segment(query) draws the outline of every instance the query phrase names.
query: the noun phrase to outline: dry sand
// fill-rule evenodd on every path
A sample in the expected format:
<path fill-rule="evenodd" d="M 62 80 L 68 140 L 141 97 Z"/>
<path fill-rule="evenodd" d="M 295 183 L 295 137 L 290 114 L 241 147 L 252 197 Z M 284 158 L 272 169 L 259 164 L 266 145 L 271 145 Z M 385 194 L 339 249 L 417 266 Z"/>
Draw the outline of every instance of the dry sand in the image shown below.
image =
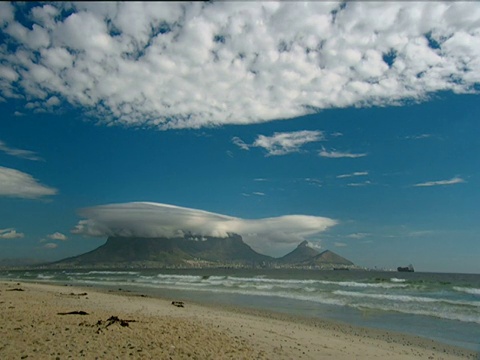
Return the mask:
<path fill-rule="evenodd" d="M 261 312 L 257 313 L 239 310 L 235 311 L 185 303 L 183 307 L 174 306 L 170 300 L 145 297 L 141 295 L 108 292 L 95 289 L 28 283 L 4 282 L 0 284 L 0 359 L 122 359 L 126 358 L 147 359 L 360 359 L 477 359 L 477 354 L 416 337 L 381 331 L 359 328 L 337 323 L 318 320 L 310 320 Z M 88 313 L 60 315 L 74 311 Z M 118 318 L 109 320 L 113 315 Z"/>

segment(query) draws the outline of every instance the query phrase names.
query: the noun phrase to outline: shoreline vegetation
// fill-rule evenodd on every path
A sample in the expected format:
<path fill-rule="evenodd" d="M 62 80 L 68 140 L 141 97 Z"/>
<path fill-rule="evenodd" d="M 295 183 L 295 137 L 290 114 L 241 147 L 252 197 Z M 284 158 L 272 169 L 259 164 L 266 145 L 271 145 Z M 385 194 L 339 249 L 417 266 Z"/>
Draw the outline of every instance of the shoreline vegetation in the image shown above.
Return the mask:
<path fill-rule="evenodd" d="M 178 299 L 152 297 L 139 293 L 90 287 L 66 286 L 30 282 L 2 281 L 0 285 L 0 317 L 1 323 L 0 358 L 50 358 L 54 359 L 81 358 L 93 359 L 97 358 L 188 359 L 353 359 L 389 358 L 395 359 L 477 359 L 478 353 L 419 337 L 387 331 L 357 327 L 329 320 L 309 319 L 303 317 L 223 306 L 200 305 Z"/>

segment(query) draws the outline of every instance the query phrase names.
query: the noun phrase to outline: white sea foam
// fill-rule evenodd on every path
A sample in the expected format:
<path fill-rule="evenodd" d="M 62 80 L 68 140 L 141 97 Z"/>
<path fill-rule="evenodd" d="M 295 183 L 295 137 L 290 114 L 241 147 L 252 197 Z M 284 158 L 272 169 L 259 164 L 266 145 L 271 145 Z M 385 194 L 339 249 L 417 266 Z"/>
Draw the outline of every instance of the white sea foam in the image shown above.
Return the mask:
<path fill-rule="evenodd" d="M 139 273 L 140 272 L 128 271 L 90 271 L 84 274 L 92 275 L 90 274 L 109 275 L 138 275 Z M 81 274 L 80 272 L 79 274 Z"/>
<path fill-rule="evenodd" d="M 249 282 L 261 282 L 268 283 L 289 284 L 312 284 L 317 283 L 320 281 L 309 279 L 305 280 L 297 279 L 276 279 L 260 277 L 249 278 L 243 277 L 239 277 L 231 276 L 228 278 L 234 281 Z"/>
<path fill-rule="evenodd" d="M 402 283 L 406 282 L 406 279 L 398 278 L 391 278 L 390 281 L 394 283 Z"/>
<path fill-rule="evenodd" d="M 132 281 L 139 283 L 147 283 L 151 282 L 160 286 L 169 285 L 216 288 L 224 287 L 246 289 L 260 289 L 269 290 L 273 292 L 283 291 L 292 292 L 305 292 L 309 293 L 320 292 L 328 292 L 342 287 L 366 289 L 367 288 L 378 288 L 382 289 L 403 288 L 408 286 L 404 284 L 380 283 L 366 283 L 351 281 L 337 281 L 317 280 L 309 279 L 305 280 L 301 279 L 276 279 L 261 277 L 255 277 L 217 276 L 184 275 L 168 274 L 157 274 L 154 279 L 150 277 L 141 276 Z"/>
<path fill-rule="evenodd" d="M 404 295 L 399 295 L 377 294 L 363 293 L 347 291 L 338 290 L 333 292 L 333 294 L 338 295 L 354 297 L 361 298 L 367 298 L 376 299 L 389 300 L 399 302 L 436 302 L 436 300 L 431 298 L 419 297 Z"/>
<path fill-rule="evenodd" d="M 201 276 L 193 275 L 181 275 L 167 274 L 169 275 L 163 274 L 159 274 L 155 276 L 160 279 L 172 279 L 186 281 L 198 281 L 202 279 L 202 277 Z"/>
<path fill-rule="evenodd" d="M 303 294 L 281 291 L 276 292 L 268 291 L 269 289 L 265 287 L 258 287 L 250 285 L 246 287 L 212 287 L 208 284 L 204 282 L 193 283 L 169 282 L 155 280 L 144 283 L 141 283 L 141 287 L 158 289 L 159 285 L 164 289 L 168 289 L 184 291 L 198 291 L 215 293 L 234 294 L 251 296 L 274 297 L 284 298 L 288 299 L 306 301 L 322 304 L 329 305 L 345 306 L 346 302 L 341 299 L 323 296 Z M 133 284 L 129 282 L 109 281 L 101 281 L 85 279 L 78 279 L 77 281 L 82 284 L 99 285 L 129 286 Z"/>
<path fill-rule="evenodd" d="M 454 305 L 476 307 L 480 307 L 480 302 L 464 301 L 458 300 L 454 300 L 442 298 L 434 298 L 418 296 L 402 295 L 378 294 L 362 293 L 346 291 L 338 290 L 333 292 L 333 294 L 337 295 L 353 297 L 360 298 L 368 298 L 382 300 L 388 300 L 396 303 L 403 302 L 431 303 L 442 303 Z"/>
<path fill-rule="evenodd" d="M 292 284 L 299 287 L 306 285 L 313 285 L 317 284 L 326 285 L 342 286 L 347 287 L 370 288 L 368 287 L 377 288 L 403 288 L 409 286 L 405 284 L 377 283 L 366 283 L 350 281 L 338 281 L 318 280 L 308 279 L 304 280 L 298 279 L 277 279 L 254 277 L 253 278 L 237 277 L 231 276 L 227 278 L 233 281 L 252 283 L 256 283 L 260 282 L 267 283 L 273 283 L 277 286 L 286 288 L 291 286 Z M 183 276 L 188 276 L 186 275 L 180 275 Z"/>
<path fill-rule="evenodd" d="M 54 275 L 50 275 L 38 274 L 37 277 L 39 279 L 50 279 L 54 278 Z"/>
<path fill-rule="evenodd" d="M 326 281 L 320 281 L 320 283 L 324 284 L 328 284 L 342 286 L 347 287 L 368 288 L 383 288 L 387 289 L 396 288 L 404 288 L 408 286 L 406 284 L 402 284 L 380 283 L 364 283 L 349 281 L 338 282 Z"/>
<path fill-rule="evenodd" d="M 476 314 L 472 314 L 458 313 L 460 312 L 446 310 L 440 311 L 437 309 L 429 310 L 417 308 L 409 307 L 400 307 L 392 305 L 384 304 L 381 305 L 368 303 L 360 303 L 362 304 L 348 305 L 361 310 L 367 309 L 399 312 L 400 313 L 414 315 L 420 315 L 450 320 L 454 320 L 463 322 L 474 323 L 480 324 L 480 315 Z"/>
<path fill-rule="evenodd" d="M 463 292 L 466 293 L 480 296 L 480 289 L 476 288 L 458 287 L 453 287 L 454 290 L 459 292 Z"/>
<path fill-rule="evenodd" d="M 311 296 L 304 294 L 304 295 L 296 293 L 280 291 L 278 292 L 264 291 L 267 289 L 259 289 L 255 287 L 241 287 L 229 288 L 225 287 L 219 288 L 213 288 L 205 286 L 205 284 L 162 284 L 162 288 L 175 290 L 190 291 L 199 291 L 215 293 L 234 294 L 251 296 L 274 297 L 284 298 L 288 299 L 313 302 L 321 304 L 330 305 L 345 306 L 346 302 L 342 299 L 327 297 L 323 297 L 315 295 Z M 145 284 L 144 287 L 150 287 L 157 288 L 156 284 Z"/>

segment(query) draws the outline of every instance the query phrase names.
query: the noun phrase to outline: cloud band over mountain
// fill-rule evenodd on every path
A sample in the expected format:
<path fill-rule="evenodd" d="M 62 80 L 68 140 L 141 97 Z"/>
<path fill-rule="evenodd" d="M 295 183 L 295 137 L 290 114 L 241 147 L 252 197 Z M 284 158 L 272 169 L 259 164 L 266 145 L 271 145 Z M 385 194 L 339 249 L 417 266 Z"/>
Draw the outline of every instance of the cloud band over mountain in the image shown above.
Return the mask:
<path fill-rule="evenodd" d="M 290 215 L 258 219 L 245 219 L 194 209 L 159 203 L 141 202 L 131 202 L 133 203 L 112 204 L 81 209 L 78 214 L 85 219 L 80 221 L 72 231 L 73 233 L 96 237 L 116 236 L 133 237 L 165 237 L 170 238 L 180 236 L 188 232 L 202 236 L 227 237 L 229 233 L 235 233 L 241 235 L 246 243 L 256 250 L 265 254 L 276 256 L 284 254 L 306 238 L 316 235 L 337 224 L 336 220 L 324 217 L 301 215 Z"/>
<path fill-rule="evenodd" d="M 138 3 L 130 2 L 112 3 L 108 2 L 42 3 L 29 7 L 22 3 L 0 3 L 0 98 L 27 98 L 24 111 L 54 111 L 66 103 L 84 109 L 88 115 L 102 123 L 141 127 L 174 128 L 195 128 L 227 124 L 248 124 L 295 117 L 330 108 L 398 104 L 405 100 L 422 101 L 432 92 L 450 90 L 458 93 L 473 92 L 480 82 L 480 8 L 476 2 L 269 2 Z"/>

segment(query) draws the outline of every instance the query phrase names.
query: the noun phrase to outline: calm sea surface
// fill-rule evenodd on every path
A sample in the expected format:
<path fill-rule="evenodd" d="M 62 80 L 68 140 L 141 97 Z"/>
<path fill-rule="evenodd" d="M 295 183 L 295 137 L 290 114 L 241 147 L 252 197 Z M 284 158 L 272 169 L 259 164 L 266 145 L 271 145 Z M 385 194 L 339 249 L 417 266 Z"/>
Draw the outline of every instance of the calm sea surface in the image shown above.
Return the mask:
<path fill-rule="evenodd" d="M 30 281 L 103 287 L 112 287 L 138 291 L 146 294 L 205 303 L 229 305 L 280 312 L 303 316 L 337 320 L 356 325 L 397 331 L 421 336 L 480 352 L 480 275 L 465 274 L 409 273 L 354 271 L 263 270 L 203 269 L 199 270 L 150 270 L 128 271 L 62 270 L 8 271 L 0 272 L 0 278 L 21 281 Z"/>

